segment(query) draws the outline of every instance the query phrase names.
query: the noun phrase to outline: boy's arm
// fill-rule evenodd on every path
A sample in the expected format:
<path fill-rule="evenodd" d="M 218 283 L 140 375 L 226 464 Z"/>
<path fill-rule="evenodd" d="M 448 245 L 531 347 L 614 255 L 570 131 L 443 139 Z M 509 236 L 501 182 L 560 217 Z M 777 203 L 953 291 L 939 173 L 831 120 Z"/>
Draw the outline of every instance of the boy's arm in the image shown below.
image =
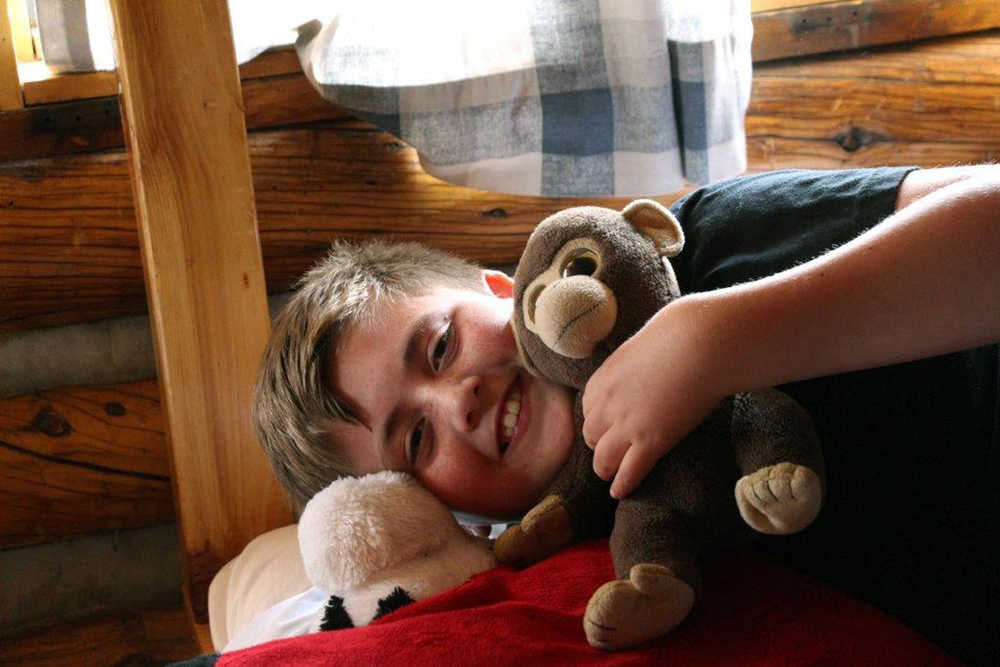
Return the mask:
<path fill-rule="evenodd" d="M 840 248 L 799 266 L 764 279 L 711 292 L 687 295 L 669 304 L 603 363 L 587 384 L 583 397 L 584 437 L 594 451 L 594 469 L 604 480 L 614 478 L 611 494 L 622 498 L 634 489 L 656 461 L 708 414 L 719 399 L 736 392 L 828 374 L 906 361 L 1000 341 L 1000 167 L 914 171 L 902 182 L 894 215 Z"/>

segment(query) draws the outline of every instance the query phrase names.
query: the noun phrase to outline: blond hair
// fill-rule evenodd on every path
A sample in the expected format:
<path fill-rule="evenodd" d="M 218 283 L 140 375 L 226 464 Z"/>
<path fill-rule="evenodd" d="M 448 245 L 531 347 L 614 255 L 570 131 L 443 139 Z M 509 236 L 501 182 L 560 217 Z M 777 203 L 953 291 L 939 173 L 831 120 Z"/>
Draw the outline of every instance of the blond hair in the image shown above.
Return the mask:
<path fill-rule="evenodd" d="M 328 386 L 329 369 L 336 351 L 338 337 L 347 329 L 372 317 L 377 306 L 387 300 L 416 296 L 436 286 L 483 290 L 479 267 L 447 253 L 415 243 L 391 243 L 378 241 L 359 244 L 335 243 L 328 254 L 301 278 L 292 297 L 275 320 L 255 386 L 252 414 L 259 441 L 268 456 L 274 473 L 299 510 L 314 494 L 339 477 L 352 474 L 351 465 L 329 436 L 330 425 L 336 420 L 355 421 L 348 404 Z"/>

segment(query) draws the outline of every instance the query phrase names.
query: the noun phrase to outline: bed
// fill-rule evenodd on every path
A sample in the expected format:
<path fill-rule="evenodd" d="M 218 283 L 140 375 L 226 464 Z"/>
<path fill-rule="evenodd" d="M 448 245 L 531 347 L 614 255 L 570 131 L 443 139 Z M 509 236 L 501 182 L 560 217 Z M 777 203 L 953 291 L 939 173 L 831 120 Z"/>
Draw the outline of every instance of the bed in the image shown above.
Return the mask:
<path fill-rule="evenodd" d="M 397 610 L 365 627 L 330 631 L 266 643 L 236 651 L 203 656 L 199 664 L 234 665 L 259 664 L 458 664 L 522 664 L 706 665 L 729 664 L 766 665 L 797 664 L 849 665 L 860 664 L 950 665 L 958 663 L 904 625 L 872 607 L 791 570 L 759 552 L 725 554 L 706 564 L 704 599 L 691 618 L 672 635 L 623 653 L 609 654 L 589 647 L 584 637 L 581 618 L 591 591 L 614 575 L 606 540 L 580 544 L 521 572 L 503 566 L 477 575 L 460 587 Z M 285 548 L 279 532 L 255 544 L 224 575 L 226 586 L 242 587 L 272 565 Z M 233 590 L 232 603 L 245 603 L 247 596 Z"/>
<path fill-rule="evenodd" d="M 168 7 L 136 0 L 113 1 L 124 114 L 160 383 L 170 441 L 175 503 L 180 522 L 188 604 L 208 664 L 317 663 L 321 662 L 439 664 L 443 662 L 681 664 L 854 664 L 860 660 L 896 664 L 952 664 L 949 658 L 897 621 L 753 552 L 711 563 L 705 602 L 682 630 L 639 651 L 607 656 L 585 645 L 579 618 L 591 590 L 612 573 L 606 541 L 582 544 L 522 572 L 498 567 L 441 596 L 405 607 L 370 626 L 278 641 L 215 657 L 233 627 L 220 630 L 237 604 L 249 605 L 237 616 L 251 617 L 276 599 L 299 592 L 302 582 L 284 567 L 283 580 L 262 589 L 260 580 L 296 555 L 290 542 L 292 514 L 254 442 L 246 408 L 258 360 L 268 332 L 268 315 L 239 91 L 225 1 L 171 3 Z M 245 546 L 261 534 L 268 538 L 243 552 Z M 213 605 L 208 589 L 219 571 Z"/>

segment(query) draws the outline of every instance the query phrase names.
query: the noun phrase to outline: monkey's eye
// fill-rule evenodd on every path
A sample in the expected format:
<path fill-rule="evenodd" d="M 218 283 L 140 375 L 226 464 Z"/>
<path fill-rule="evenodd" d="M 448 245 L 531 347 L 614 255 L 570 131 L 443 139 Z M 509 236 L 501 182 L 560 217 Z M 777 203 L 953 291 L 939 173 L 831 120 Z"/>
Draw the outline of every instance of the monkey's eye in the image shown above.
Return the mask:
<path fill-rule="evenodd" d="M 591 276 L 595 274 L 598 268 L 598 256 L 594 251 L 587 248 L 579 248 L 573 252 L 564 259 L 561 274 L 563 278 L 580 275 L 587 276 Z"/>

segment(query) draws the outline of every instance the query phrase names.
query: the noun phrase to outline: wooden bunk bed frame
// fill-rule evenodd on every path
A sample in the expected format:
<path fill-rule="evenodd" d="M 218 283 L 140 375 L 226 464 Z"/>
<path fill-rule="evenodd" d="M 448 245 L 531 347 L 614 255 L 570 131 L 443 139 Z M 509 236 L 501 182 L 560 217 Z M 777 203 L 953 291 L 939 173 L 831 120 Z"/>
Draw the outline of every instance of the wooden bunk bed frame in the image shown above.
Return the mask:
<path fill-rule="evenodd" d="M 239 80 L 226 0 L 154 4 L 138 0 L 113 1 L 124 126 L 130 156 L 136 209 L 171 460 L 175 505 L 179 519 L 185 570 L 185 595 L 203 649 L 212 650 L 207 631 L 207 591 L 213 575 L 255 536 L 292 521 L 290 510 L 254 437 L 248 409 L 255 375 L 269 331 L 268 307 Z"/>
<path fill-rule="evenodd" d="M 248 410 L 257 365 L 269 331 L 267 295 L 246 132 L 245 103 L 234 53 L 226 0 L 184 0 L 165 4 L 140 0 L 112 0 L 118 55 L 122 126 L 128 151 L 149 310 L 153 328 L 175 506 L 180 528 L 188 608 L 203 651 L 213 651 L 207 627 L 207 588 L 214 574 L 255 536 L 292 521 L 292 514 L 253 435 Z M 469 255 L 481 261 L 510 262 L 531 228 L 519 219 L 505 230 L 506 238 L 495 251 L 478 249 Z M 757 122 L 761 143 L 750 145 L 751 162 L 761 168 L 776 166 L 765 93 Z M 853 152 L 869 143 L 864 134 L 850 133 L 819 149 L 820 161 L 835 162 L 844 156 L 823 155 L 823 151 Z M 569 201 L 552 200 L 524 212 L 526 218 L 540 219 L 539 211 L 559 209 Z M 995 14 L 967 23 L 967 29 L 983 29 L 1000 24 Z M 989 153 L 991 142 L 970 147 L 970 155 Z M 786 56 L 789 52 L 756 52 L 757 60 Z M 755 94 L 769 90 L 767 78 L 755 83 Z M 784 27 L 780 9 L 767 18 Z M 790 69 L 774 77 L 808 75 Z M 873 162 L 886 161 L 877 151 L 868 158 Z M 0 100 L 0 108 L 9 108 L 17 102 Z M 822 8 L 813 8 L 808 16 L 821 16 Z M 773 25 L 762 21 L 756 27 L 767 30 Z M 0 62 L 0 75 L 11 64 Z M 0 96 L 11 87 L 0 84 Z"/>

